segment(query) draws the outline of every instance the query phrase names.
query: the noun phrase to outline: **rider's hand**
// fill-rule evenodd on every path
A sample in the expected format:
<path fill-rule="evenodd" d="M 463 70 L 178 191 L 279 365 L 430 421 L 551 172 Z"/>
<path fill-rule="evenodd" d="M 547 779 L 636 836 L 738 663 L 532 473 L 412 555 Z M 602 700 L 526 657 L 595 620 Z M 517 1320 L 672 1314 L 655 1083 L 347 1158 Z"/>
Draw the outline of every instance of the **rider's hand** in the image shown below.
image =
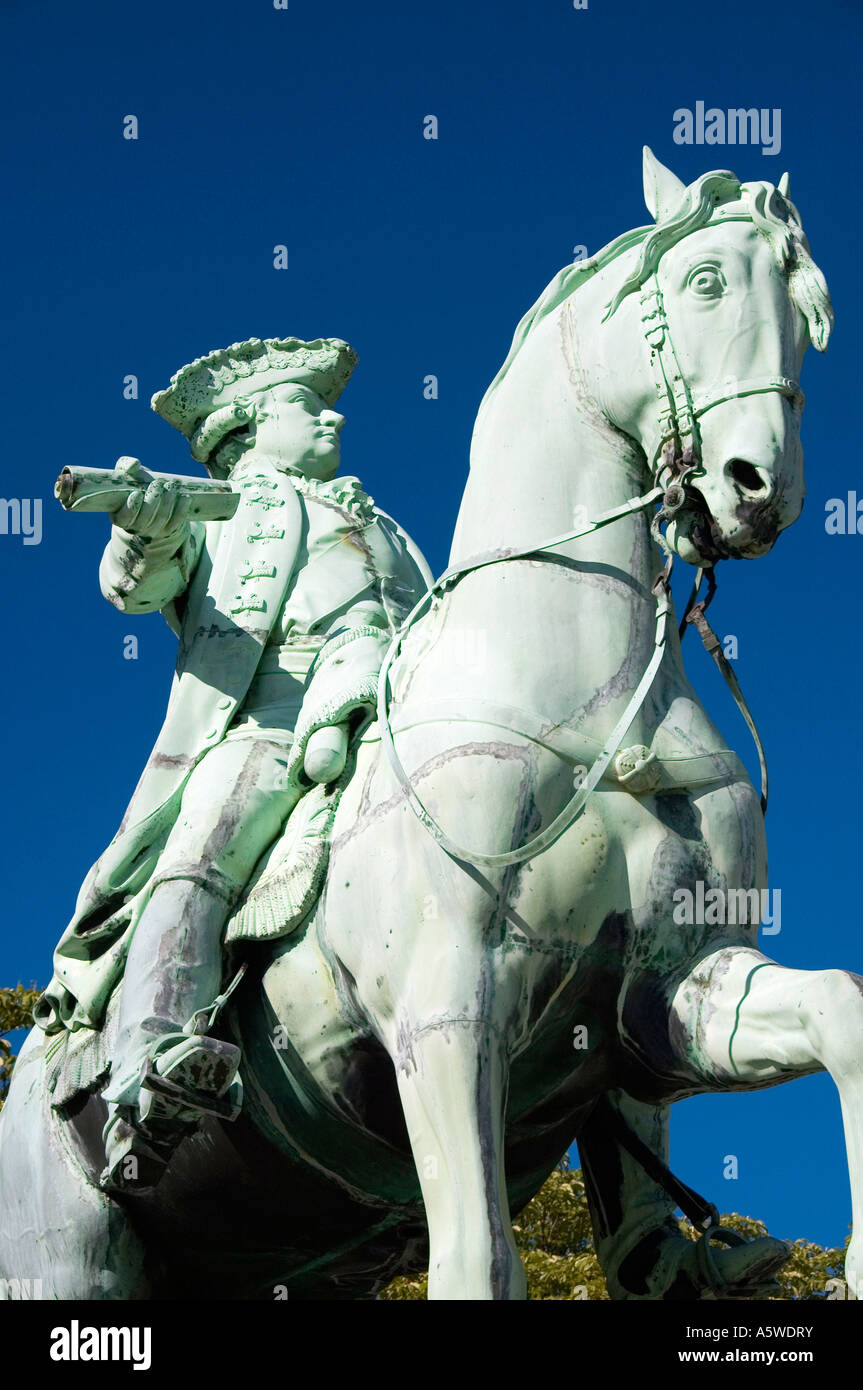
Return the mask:
<path fill-rule="evenodd" d="M 348 723 L 324 726 L 317 730 L 309 737 L 304 757 L 304 771 L 313 782 L 326 784 L 337 779 L 345 768 L 348 746 Z"/>
<path fill-rule="evenodd" d="M 179 483 L 154 479 L 145 487 L 138 488 L 131 492 L 121 508 L 111 514 L 112 523 L 128 532 L 149 539 L 160 539 L 171 533 L 179 532 L 186 521 L 189 508 L 190 498 L 179 491 Z"/>

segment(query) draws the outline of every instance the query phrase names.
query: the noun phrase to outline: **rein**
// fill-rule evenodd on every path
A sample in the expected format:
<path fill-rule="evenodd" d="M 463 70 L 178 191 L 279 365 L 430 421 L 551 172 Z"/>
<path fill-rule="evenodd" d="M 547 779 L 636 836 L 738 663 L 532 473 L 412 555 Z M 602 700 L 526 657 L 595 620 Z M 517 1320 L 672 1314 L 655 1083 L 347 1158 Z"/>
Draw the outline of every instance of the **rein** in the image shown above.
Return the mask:
<path fill-rule="evenodd" d="M 679 630 L 681 641 L 690 623 L 697 628 L 705 649 L 714 659 L 727 684 L 752 736 L 759 758 L 761 781 L 761 809 L 765 817 L 768 803 L 768 773 L 765 751 L 759 733 L 736 676 L 722 649 L 720 641 L 707 620 L 705 611 L 714 597 L 717 587 L 715 575 L 712 568 L 707 571 L 708 581 L 708 595 L 700 602 L 696 602 L 698 592 L 704 571 L 699 569 Z"/>
<path fill-rule="evenodd" d="M 617 752 L 624 735 L 636 716 L 656 676 L 664 654 L 668 614 L 671 610 L 671 597 L 668 583 L 672 562 L 671 555 L 652 589 L 656 598 L 656 635 L 653 655 L 621 718 L 615 726 L 589 772 L 577 791 L 554 821 L 519 848 L 503 853 L 488 855 L 465 849 L 454 842 L 427 810 L 406 772 L 396 751 L 388 711 L 389 679 L 390 669 L 410 628 L 433 598 L 448 591 L 465 575 L 490 565 L 518 559 L 541 558 L 543 553 L 566 542 L 591 533 L 621 517 L 649 506 L 664 494 L 658 485 L 642 497 L 633 499 L 574 530 L 538 546 L 503 554 L 492 554 L 447 570 L 421 598 L 393 638 L 380 671 L 378 697 L 378 717 L 383 745 L 389 762 L 417 817 L 444 851 L 453 859 L 487 869 L 505 868 L 531 859 L 554 843 L 578 816 Z"/>
<path fill-rule="evenodd" d="M 672 608 L 670 581 L 673 558 L 658 528 L 663 520 L 671 519 L 684 505 L 686 497 L 684 484 L 675 481 L 665 492 L 657 485 L 646 493 L 600 515 L 595 520 L 537 546 L 504 553 L 491 553 L 447 570 L 418 601 L 391 642 L 380 670 L 377 714 L 387 760 L 418 819 L 450 858 L 485 869 L 500 869 L 526 862 L 552 845 L 574 822 L 617 754 L 625 734 L 636 717 L 658 673 L 665 650 L 668 616 Z M 666 565 L 654 583 L 656 629 L 653 654 L 624 711 L 579 788 L 557 817 L 545 828 L 515 850 L 489 855 L 469 850 L 453 841 L 423 804 L 398 755 L 389 718 L 390 670 L 411 627 L 435 597 L 444 595 L 464 576 L 494 564 L 520 559 L 541 558 L 544 553 L 567 542 L 592 533 L 622 517 L 647 508 L 662 497 L 664 503 L 652 519 L 651 529 L 667 554 Z M 735 675 L 704 613 L 716 590 L 716 579 L 710 569 L 708 598 L 696 603 L 703 570 L 699 570 L 681 625 L 681 636 L 689 623 L 697 626 L 707 651 L 713 655 L 752 734 L 759 756 L 762 783 L 761 808 L 766 815 L 768 786 L 766 760 L 761 739 Z M 684 469 L 681 478 L 691 471 L 691 466 Z"/>
<path fill-rule="evenodd" d="M 527 862 L 553 844 L 574 822 L 618 753 L 622 740 L 639 712 L 659 670 L 665 650 L 668 616 L 672 607 L 670 584 L 673 556 L 660 527 L 683 509 L 687 501 L 687 482 L 701 471 L 701 444 L 698 420 L 711 408 L 733 398 L 778 391 L 800 410 L 805 399 L 798 383 L 783 376 L 766 376 L 725 383 L 720 390 L 694 398 L 675 351 L 656 270 L 645 279 L 640 294 L 641 320 L 657 396 L 658 424 L 656 443 L 648 462 L 655 486 L 581 526 L 538 545 L 515 550 L 489 552 L 447 570 L 420 599 L 392 639 L 380 671 L 377 714 L 387 759 L 416 816 L 446 854 L 463 865 L 495 870 Z M 650 507 L 662 498 L 662 504 L 650 522 L 651 533 L 665 555 L 667 563 L 653 585 L 656 625 L 653 654 L 625 709 L 577 791 L 554 820 L 520 847 L 499 854 L 484 854 L 464 848 L 451 839 L 423 804 L 396 751 L 389 715 L 389 674 L 409 630 L 432 600 L 449 592 L 464 576 L 494 564 L 523 559 L 539 559 L 558 546 L 593 533 L 619 519 Z M 696 602 L 704 570 L 700 568 L 680 626 L 681 639 L 689 624 L 697 627 L 706 650 L 713 656 L 755 741 L 761 770 L 761 808 L 766 815 L 768 792 L 766 757 L 758 731 L 736 677 L 704 612 L 714 596 L 717 581 L 710 567 L 708 597 Z M 639 772 L 650 759 L 646 755 L 633 769 Z"/>

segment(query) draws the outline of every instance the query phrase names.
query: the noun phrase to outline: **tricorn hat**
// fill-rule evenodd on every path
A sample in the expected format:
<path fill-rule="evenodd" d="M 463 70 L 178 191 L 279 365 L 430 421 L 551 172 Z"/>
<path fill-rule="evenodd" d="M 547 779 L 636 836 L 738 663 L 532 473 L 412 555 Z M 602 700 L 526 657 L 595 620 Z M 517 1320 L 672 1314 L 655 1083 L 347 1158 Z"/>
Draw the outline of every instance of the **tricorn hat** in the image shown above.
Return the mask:
<path fill-rule="evenodd" d="M 151 408 L 193 442 L 192 452 L 196 457 L 210 451 L 196 449 L 194 436 L 199 435 L 201 424 L 216 412 L 232 413 L 228 410 L 237 399 L 288 382 L 298 382 L 315 391 L 331 407 L 339 397 L 358 360 L 354 351 L 344 340 L 333 338 L 306 342 L 296 338 L 252 339 L 206 355 L 185 366 L 173 375 L 169 386 L 152 397 Z"/>

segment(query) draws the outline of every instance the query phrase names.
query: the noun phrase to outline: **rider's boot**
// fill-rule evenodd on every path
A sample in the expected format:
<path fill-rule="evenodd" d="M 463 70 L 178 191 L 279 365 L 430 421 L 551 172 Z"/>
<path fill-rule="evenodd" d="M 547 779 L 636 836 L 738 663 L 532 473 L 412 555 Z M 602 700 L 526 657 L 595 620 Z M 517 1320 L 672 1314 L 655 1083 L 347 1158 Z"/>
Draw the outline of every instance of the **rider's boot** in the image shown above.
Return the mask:
<path fill-rule="evenodd" d="M 239 1114 L 243 1087 L 237 1073 L 241 1055 L 236 1045 L 205 1034 L 220 1003 L 216 998 L 222 971 L 221 936 L 227 909 L 224 896 L 189 880 L 173 879 L 158 883 L 136 928 L 124 975 L 117 1045 L 112 1064 L 112 1081 L 104 1096 L 108 1104 L 108 1120 L 104 1130 L 106 1162 L 101 1185 L 111 1191 L 144 1192 L 156 1186 L 180 1141 L 195 1131 L 206 1113 L 230 1120 Z"/>

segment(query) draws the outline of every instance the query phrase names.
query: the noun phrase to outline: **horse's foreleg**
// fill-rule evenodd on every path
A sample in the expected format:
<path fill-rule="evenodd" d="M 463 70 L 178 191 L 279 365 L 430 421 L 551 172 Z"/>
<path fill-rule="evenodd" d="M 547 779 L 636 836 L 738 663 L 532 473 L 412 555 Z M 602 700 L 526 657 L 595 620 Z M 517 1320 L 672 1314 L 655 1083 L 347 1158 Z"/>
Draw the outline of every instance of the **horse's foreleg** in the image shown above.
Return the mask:
<path fill-rule="evenodd" d="M 395 1062 L 401 1099 L 426 1209 L 430 1241 L 429 1299 L 492 1300 L 523 1299 L 526 1295 L 525 1275 L 512 1233 L 503 1169 L 503 1124 L 508 1072 L 501 1046 L 487 1022 L 456 1018 L 429 1021 L 399 1035 Z"/>
<path fill-rule="evenodd" d="M 863 977 L 841 970 L 806 971 L 784 968 L 750 947 L 729 947 L 701 960 L 677 989 L 672 1004 L 672 1037 L 706 1090 L 740 1090 L 764 1087 L 826 1069 L 837 1085 L 841 1101 L 852 1197 L 853 1235 L 845 1266 L 850 1296 L 863 1295 L 863 1245 Z"/>

